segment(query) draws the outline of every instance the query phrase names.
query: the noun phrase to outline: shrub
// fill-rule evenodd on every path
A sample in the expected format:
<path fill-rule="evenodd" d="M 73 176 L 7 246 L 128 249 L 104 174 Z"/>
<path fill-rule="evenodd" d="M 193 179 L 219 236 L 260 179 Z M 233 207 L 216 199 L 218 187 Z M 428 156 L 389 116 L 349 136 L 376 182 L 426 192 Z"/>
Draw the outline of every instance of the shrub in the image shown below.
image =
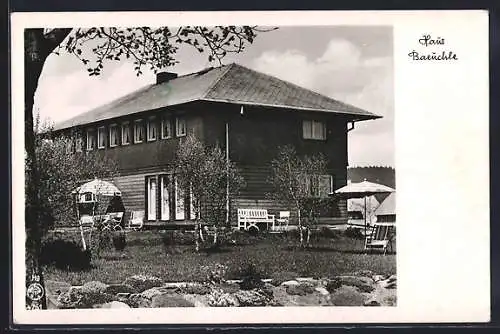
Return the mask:
<path fill-rule="evenodd" d="M 147 290 L 152 288 L 161 286 L 163 283 L 161 279 L 157 277 L 146 275 L 133 275 L 135 276 L 128 277 L 123 283 L 123 285 L 127 285 L 132 287 L 135 291 L 140 292 Z"/>
<path fill-rule="evenodd" d="M 319 229 L 318 234 L 319 237 L 331 239 L 334 238 L 338 238 L 339 236 L 339 235 L 338 231 L 325 226 L 324 226 Z"/>
<path fill-rule="evenodd" d="M 313 285 L 302 283 L 298 285 L 290 285 L 286 287 L 286 290 L 287 294 L 292 295 L 297 295 L 304 296 L 308 294 L 314 293 L 315 289 Z"/>
<path fill-rule="evenodd" d="M 262 280 L 262 272 L 257 268 L 255 264 L 251 262 L 247 262 L 242 266 L 238 268 L 237 274 L 241 277 L 242 281 L 240 284 L 240 288 L 243 290 L 249 290 L 257 288 L 260 288 L 264 286 L 264 282 Z"/>
<path fill-rule="evenodd" d="M 202 272 L 206 272 L 206 281 L 212 283 L 220 283 L 226 280 L 228 267 L 225 265 L 218 263 L 215 264 L 207 266 L 202 266 L 201 269 Z"/>
<path fill-rule="evenodd" d="M 287 281 L 294 280 L 300 275 L 295 272 L 283 271 L 276 271 L 278 272 L 274 272 L 271 276 L 272 281 L 271 282 L 274 286 L 278 286 Z"/>
<path fill-rule="evenodd" d="M 213 289 L 209 295 L 207 297 L 207 301 L 209 306 L 214 307 L 224 307 L 239 306 L 239 302 L 237 298 L 231 294 L 223 291 L 219 289 Z"/>
<path fill-rule="evenodd" d="M 112 235 L 112 242 L 115 249 L 115 250 L 119 251 L 123 251 L 125 249 L 126 245 L 126 237 L 124 232 L 122 231 L 114 231 Z"/>
<path fill-rule="evenodd" d="M 342 285 L 341 281 L 337 279 L 331 279 L 333 280 L 328 280 L 328 281 L 325 288 L 328 292 L 332 293 Z"/>
<path fill-rule="evenodd" d="M 188 294 L 205 295 L 209 293 L 210 293 L 211 289 L 206 285 L 205 285 L 197 283 L 195 284 L 190 284 L 185 286 L 180 289 L 183 293 Z"/>
<path fill-rule="evenodd" d="M 228 243 L 230 244 L 242 246 L 256 244 L 259 240 L 259 238 L 246 231 L 244 231 L 236 230 L 232 232 L 228 238 Z"/>
<path fill-rule="evenodd" d="M 179 245 L 194 245 L 195 242 L 193 233 L 181 231 L 165 231 L 162 235 L 162 242 L 165 247 L 169 247 Z"/>
<path fill-rule="evenodd" d="M 345 230 L 345 236 L 350 238 L 357 239 L 362 239 L 364 238 L 362 233 L 361 230 L 362 229 L 349 227 Z"/>
<path fill-rule="evenodd" d="M 73 241 L 69 241 L 60 239 L 51 239 L 53 240 L 48 240 L 42 244 L 41 253 L 41 263 L 44 265 L 52 265 L 58 269 L 76 271 L 87 270 L 91 268 L 91 254 L 89 250 L 84 251 L 79 244 Z"/>

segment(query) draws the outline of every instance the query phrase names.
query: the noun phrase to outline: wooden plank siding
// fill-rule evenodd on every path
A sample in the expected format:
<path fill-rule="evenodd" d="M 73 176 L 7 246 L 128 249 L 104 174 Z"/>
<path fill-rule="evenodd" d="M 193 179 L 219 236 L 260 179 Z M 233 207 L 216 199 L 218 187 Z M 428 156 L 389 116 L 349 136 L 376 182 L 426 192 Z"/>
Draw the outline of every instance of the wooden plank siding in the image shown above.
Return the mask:
<path fill-rule="evenodd" d="M 244 180 L 244 185 L 240 190 L 238 195 L 231 201 L 230 210 L 230 220 L 232 225 L 236 225 L 237 219 L 237 208 L 258 208 L 267 209 L 269 213 L 278 216 L 279 211 L 291 211 L 291 224 L 296 224 L 297 212 L 293 210 L 291 205 L 271 199 L 268 194 L 272 191 L 272 187 L 268 179 L 271 174 L 271 170 L 270 166 L 247 165 L 237 165 Z M 337 201 L 332 198 L 332 204 L 338 208 L 338 215 L 329 215 L 319 218 L 323 224 L 332 224 L 345 223 L 347 220 L 347 204 L 345 200 Z M 342 184 L 345 183 L 345 174 L 342 170 L 334 171 L 329 170 L 328 173 L 334 176 L 334 183 Z"/>
<path fill-rule="evenodd" d="M 280 145 L 293 145 L 299 155 L 322 153 L 328 161 L 327 169 L 329 174 L 334 176 L 334 189 L 340 188 L 347 183 L 347 121 L 345 117 L 333 114 L 284 110 L 245 106 L 241 114 L 240 106 L 208 102 L 198 102 L 172 108 L 164 108 L 94 123 L 78 128 L 84 131 L 88 128 L 95 129 L 100 126 L 106 126 L 106 147 L 96 151 L 117 162 L 120 175 L 112 180 L 123 193 L 123 201 L 127 211 L 138 210 L 147 210 L 146 191 L 146 177 L 169 173 L 175 163 L 175 153 L 183 138 L 175 136 L 175 124 L 172 129 L 174 136 L 165 140 L 161 138 L 161 117 L 167 115 L 171 116 L 184 115 L 186 119 L 186 128 L 188 133 L 193 133 L 207 145 L 212 146 L 217 145 L 226 150 L 226 123 L 228 123 L 229 157 L 241 170 L 245 185 L 238 196 L 230 202 L 230 216 L 232 224 L 236 224 L 236 208 L 267 208 L 271 214 L 277 214 L 281 210 L 291 211 L 292 225 L 297 214 L 284 205 L 270 200 L 266 195 L 272 190 L 268 180 L 270 173 L 270 162 L 278 155 Z M 137 119 L 147 120 L 152 116 L 156 116 L 157 140 L 147 142 L 147 131 L 145 131 L 145 140 L 141 143 L 133 144 L 133 132 L 131 132 L 131 144 L 109 147 L 109 125 L 127 121 L 131 124 Z M 315 119 L 326 123 L 326 140 L 316 140 L 304 139 L 302 133 L 302 121 L 306 119 Z M 145 222 L 152 225 L 189 223 L 188 201 L 185 201 L 185 222 L 172 220 L 166 222 L 158 220 Z M 346 203 L 342 201 L 338 203 L 338 217 L 323 218 L 333 222 L 347 217 Z M 175 213 L 173 203 L 170 212 L 172 217 Z"/>

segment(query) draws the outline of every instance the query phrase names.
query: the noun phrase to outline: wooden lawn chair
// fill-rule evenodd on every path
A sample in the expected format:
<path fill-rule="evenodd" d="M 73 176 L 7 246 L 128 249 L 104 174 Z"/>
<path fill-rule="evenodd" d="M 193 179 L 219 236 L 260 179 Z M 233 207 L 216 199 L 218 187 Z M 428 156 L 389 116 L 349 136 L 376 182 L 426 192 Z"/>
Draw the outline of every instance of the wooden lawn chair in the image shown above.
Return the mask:
<path fill-rule="evenodd" d="M 144 209 L 139 211 L 132 211 L 130 217 L 128 221 L 128 228 L 133 230 L 136 231 L 142 229 L 142 228 L 144 224 L 145 213 Z"/>
<path fill-rule="evenodd" d="M 376 223 L 371 227 L 371 231 L 367 235 L 365 239 L 365 251 L 376 249 L 383 251 L 384 256 L 385 255 L 389 246 L 392 253 L 392 242 L 394 225 L 392 224 Z"/>

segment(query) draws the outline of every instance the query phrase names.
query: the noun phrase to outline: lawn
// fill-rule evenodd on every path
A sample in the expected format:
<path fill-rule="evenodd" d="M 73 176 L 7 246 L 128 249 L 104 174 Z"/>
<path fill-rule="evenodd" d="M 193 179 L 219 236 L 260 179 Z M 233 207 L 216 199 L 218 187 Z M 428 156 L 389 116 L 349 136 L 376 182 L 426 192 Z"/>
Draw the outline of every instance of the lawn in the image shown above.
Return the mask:
<path fill-rule="evenodd" d="M 165 245 L 165 235 L 158 231 L 141 231 L 126 233 L 127 246 L 122 252 L 112 249 L 104 250 L 98 259 L 93 260 L 91 270 L 73 271 L 57 269 L 51 266 L 45 267 L 45 278 L 51 280 L 60 280 L 76 285 L 95 280 L 110 284 L 123 282 L 127 277 L 138 274 L 157 276 L 165 281 L 202 281 L 207 277 L 206 266 L 214 266 L 221 263 L 228 267 L 228 279 L 237 279 L 241 272 L 241 268 L 250 262 L 261 272 L 263 277 L 271 277 L 281 272 L 290 272 L 309 277 L 330 277 L 362 270 L 370 270 L 377 274 L 387 275 L 396 273 L 396 258 L 394 254 L 385 255 L 377 254 L 363 254 L 363 241 L 340 234 L 333 237 L 319 237 L 314 240 L 312 247 L 304 249 L 298 247 L 297 236 L 269 235 L 258 237 L 249 237 L 243 236 L 242 240 L 238 239 L 235 243 L 222 246 L 218 249 L 205 248 L 196 253 L 190 241 L 174 239 L 175 245 Z M 66 232 L 61 238 L 78 240 L 78 233 Z"/>

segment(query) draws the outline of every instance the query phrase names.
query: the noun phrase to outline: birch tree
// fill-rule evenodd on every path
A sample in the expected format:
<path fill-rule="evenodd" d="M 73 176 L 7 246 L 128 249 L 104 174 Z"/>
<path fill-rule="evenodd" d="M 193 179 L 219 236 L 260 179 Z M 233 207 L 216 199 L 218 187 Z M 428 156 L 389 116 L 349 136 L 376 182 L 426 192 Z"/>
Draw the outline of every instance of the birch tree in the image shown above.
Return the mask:
<path fill-rule="evenodd" d="M 271 198 L 293 207 L 297 214 L 297 219 L 300 241 L 300 246 L 304 247 L 304 231 L 307 238 L 306 243 L 309 244 L 311 233 L 311 223 L 313 223 L 315 218 L 315 207 L 312 203 L 315 201 L 308 201 L 319 186 L 320 176 L 326 173 L 326 161 L 323 156 L 319 155 L 307 156 L 299 157 L 294 147 L 287 145 L 279 148 L 279 152 L 276 158 L 271 161 L 271 168 L 272 172 L 269 181 L 272 186 Z M 302 213 L 306 213 L 305 218 Z"/>

